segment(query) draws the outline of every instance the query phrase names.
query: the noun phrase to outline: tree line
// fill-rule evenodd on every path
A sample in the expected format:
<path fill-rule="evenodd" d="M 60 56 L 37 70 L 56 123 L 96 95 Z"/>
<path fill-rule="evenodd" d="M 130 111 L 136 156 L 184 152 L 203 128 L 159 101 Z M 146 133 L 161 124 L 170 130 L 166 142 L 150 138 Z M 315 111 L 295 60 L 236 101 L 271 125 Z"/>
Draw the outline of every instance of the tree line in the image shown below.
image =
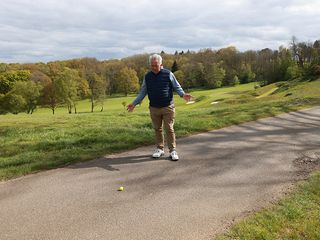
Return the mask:
<path fill-rule="evenodd" d="M 85 58 L 62 61 L 55 61 L 46 63 L 14 64 L 0 63 L 0 114 L 25 112 L 31 115 L 38 106 L 50 108 L 53 114 L 58 106 L 65 106 L 68 113 L 77 113 L 77 101 L 84 99 L 90 99 L 92 113 L 97 108 L 103 112 L 106 97 L 116 94 L 125 94 L 136 93 L 139 89 L 145 74 L 148 70 L 148 54 L 140 54 L 117 60 L 109 60 L 99 61 L 94 58 Z M 196 88 L 212 89 L 224 86 L 232 86 L 257 81 L 264 85 L 280 81 L 287 81 L 297 78 L 315 78 L 320 76 L 320 39 L 313 42 L 299 42 L 293 36 L 289 47 L 280 46 L 278 50 L 265 49 L 240 52 L 233 46 L 216 50 L 208 48 L 197 51 L 183 51 L 172 54 L 161 52 L 164 67 L 170 69 L 185 89 Z"/>

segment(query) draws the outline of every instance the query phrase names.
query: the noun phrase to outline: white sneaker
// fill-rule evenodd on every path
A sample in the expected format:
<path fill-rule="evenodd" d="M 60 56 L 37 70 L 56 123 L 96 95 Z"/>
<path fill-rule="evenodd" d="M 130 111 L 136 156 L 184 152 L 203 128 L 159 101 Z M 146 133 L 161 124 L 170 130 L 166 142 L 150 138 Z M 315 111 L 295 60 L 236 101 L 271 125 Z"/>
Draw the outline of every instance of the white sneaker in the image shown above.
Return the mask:
<path fill-rule="evenodd" d="M 161 149 L 155 149 L 157 150 L 153 153 L 152 157 L 154 158 L 158 158 L 162 156 L 163 154 L 164 156 L 164 151 Z"/>
<path fill-rule="evenodd" d="M 171 160 L 174 161 L 178 161 L 179 159 L 179 157 L 176 151 L 172 151 L 170 154 Z"/>

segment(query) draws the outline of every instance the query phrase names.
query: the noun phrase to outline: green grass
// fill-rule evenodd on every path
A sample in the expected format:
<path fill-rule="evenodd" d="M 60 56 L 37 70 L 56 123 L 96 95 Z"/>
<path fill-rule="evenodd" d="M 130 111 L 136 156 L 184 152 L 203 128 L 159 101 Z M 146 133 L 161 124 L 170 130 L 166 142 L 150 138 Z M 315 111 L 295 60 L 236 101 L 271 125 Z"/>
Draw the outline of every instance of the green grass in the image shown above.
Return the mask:
<path fill-rule="evenodd" d="M 0 181 L 39 171 L 54 168 L 81 161 L 92 159 L 110 153 L 127 150 L 143 145 L 152 144 L 154 134 L 148 112 L 148 102 L 147 97 L 141 105 L 137 106 L 134 113 L 127 113 L 122 105 L 122 102 L 130 103 L 136 97 L 132 95 L 127 97 L 117 97 L 109 98 L 105 101 L 104 112 L 100 112 L 98 107 L 94 113 L 90 113 L 90 103 L 87 99 L 78 103 L 78 114 L 68 114 L 66 108 L 58 108 L 54 116 L 49 109 L 39 109 L 32 115 L 23 114 L 15 115 L 0 115 Z M 254 90 L 255 83 L 213 90 L 193 90 L 192 94 L 195 98 L 195 103 L 188 105 L 180 98 L 175 95 L 175 103 L 177 107 L 177 116 L 175 128 L 178 137 L 214 129 L 296 110 L 320 105 L 320 80 L 305 82 L 294 81 L 273 84 Z M 294 193 L 271 208 L 262 211 L 236 224 L 230 231 L 217 237 L 218 240 L 235 239 L 320 239 L 320 176 L 320 172 L 313 175 L 309 180 L 298 187 Z"/>
<path fill-rule="evenodd" d="M 269 240 L 281 239 L 300 240 L 304 239 L 309 240 L 316 240 L 320 239 L 320 187 L 320 171 L 312 175 L 307 181 L 299 185 L 295 192 L 294 192 L 288 197 L 282 200 L 270 209 L 263 210 L 233 226 L 229 232 L 215 238 L 218 240 L 257 240 Z"/>
<path fill-rule="evenodd" d="M 137 106 L 134 113 L 127 113 L 123 107 L 122 102 L 130 103 L 136 95 L 125 97 L 108 98 L 105 102 L 104 112 L 100 112 L 98 107 L 94 113 L 90 113 L 90 103 L 87 99 L 78 103 L 78 114 L 68 114 L 66 108 L 58 108 L 53 116 L 50 109 L 39 109 L 32 115 L 23 114 L 13 115 L 0 115 L 0 180 L 4 180 L 46 169 L 54 168 L 81 161 L 92 159 L 106 154 L 135 148 L 142 145 L 153 144 L 154 134 L 149 116 L 147 97 L 140 106 Z M 261 118 L 312 106 L 320 105 L 320 80 L 309 82 L 303 82 L 279 83 L 273 86 L 267 86 L 253 91 L 255 83 L 212 90 L 202 90 L 192 91 L 192 95 L 195 96 L 195 103 L 188 105 L 180 98 L 175 95 L 175 101 L 177 108 L 177 117 L 175 126 L 177 137 L 186 136 L 194 133 L 206 131 Z M 270 88 L 278 88 L 275 92 L 270 93 Z"/>

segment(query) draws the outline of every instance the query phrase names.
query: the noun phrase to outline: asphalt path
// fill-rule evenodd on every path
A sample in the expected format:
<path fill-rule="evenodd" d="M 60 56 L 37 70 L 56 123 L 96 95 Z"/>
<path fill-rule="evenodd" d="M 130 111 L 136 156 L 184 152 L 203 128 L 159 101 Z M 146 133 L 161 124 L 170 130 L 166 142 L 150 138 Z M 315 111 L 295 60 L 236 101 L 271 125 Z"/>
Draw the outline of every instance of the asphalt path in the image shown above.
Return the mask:
<path fill-rule="evenodd" d="M 312 109 L 294 112 L 209 132 L 178 139 L 178 150 L 180 157 L 179 162 L 173 162 L 168 159 L 168 153 L 160 159 L 149 158 L 154 146 L 143 147 L 127 152 L 106 156 L 92 161 L 84 162 L 53 170 L 38 173 L 0 183 L 0 240 L 34 239 L 45 240 L 74 239 L 146 240 L 169 240 L 173 239 L 192 240 L 210 239 L 244 216 L 270 205 L 290 189 L 299 177 L 300 170 L 295 163 L 298 159 L 320 157 L 320 106 Z M 116 191 L 120 186 L 124 186 L 124 191 Z"/>

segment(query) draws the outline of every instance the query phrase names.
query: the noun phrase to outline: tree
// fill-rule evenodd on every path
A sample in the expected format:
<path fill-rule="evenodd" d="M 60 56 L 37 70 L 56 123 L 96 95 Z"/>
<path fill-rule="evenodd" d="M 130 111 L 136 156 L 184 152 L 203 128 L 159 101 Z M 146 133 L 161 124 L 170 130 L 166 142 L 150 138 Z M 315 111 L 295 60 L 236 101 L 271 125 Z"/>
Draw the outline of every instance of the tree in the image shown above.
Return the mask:
<path fill-rule="evenodd" d="M 314 76 L 319 77 L 320 75 L 320 64 L 315 64 L 313 65 L 312 65 L 310 70 L 311 72 L 311 76 Z"/>
<path fill-rule="evenodd" d="M 270 79 L 272 79 L 274 71 L 274 55 L 272 50 L 268 48 L 267 48 L 260 50 L 257 54 L 256 72 L 257 80 L 260 81 L 260 82 L 262 86 L 266 85 L 271 82 Z"/>
<path fill-rule="evenodd" d="M 44 69 L 48 78 L 45 77 L 41 80 L 44 80 L 44 85 L 42 91 L 41 97 L 40 97 L 42 105 L 51 109 L 53 114 L 55 113 L 55 110 L 62 101 L 63 100 L 58 97 L 60 97 L 58 93 L 59 91 L 56 80 L 57 76 L 63 69 L 62 63 L 58 62 L 49 62 L 45 68 Z"/>
<path fill-rule="evenodd" d="M 184 75 L 184 82 L 185 86 L 190 87 L 194 87 L 198 86 L 202 87 L 206 85 L 204 69 L 204 67 L 202 63 L 187 63 L 182 66 L 182 68 Z"/>
<path fill-rule="evenodd" d="M 245 63 L 245 59 L 241 60 L 241 57 L 238 51 L 235 46 L 230 46 L 230 47 L 219 49 L 217 52 L 217 61 L 220 61 L 222 65 L 221 66 L 225 69 L 226 73 L 224 80 L 222 85 L 227 86 L 233 85 L 233 79 L 234 75 L 240 75 L 239 72 L 241 67 L 241 63 L 244 61 Z"/>
<path fill-rule="evenodd" d="M 9 92 L 12 88 L 13 86 L 13 82 L 11 82 L 6 78 L 5 74 L 1 74 L 0 77 L 0 94 L 5 94 Z"/>
<path fill-rule="evenodd" d="M 75 114 L 76 112 L 76 102 L 79 98 L 78 94 L 78 90 L 79 82 L 80 78 L 77 71 L 66 67 L 62 71 L 58 73 L 55 79 L 55 85 L 57 93 L 59 99 L 62 103 L 67 105 L 68 111 L 70 115 L 73 107 L 75 110 Z"/>
<path fill-rule="evenodd" d="M 82 76 L 87 82 L 90 90 L 91 108 L 91 112 L 93 112 L 96 104 L 102 104 L 102 109 L 100 110 L 103 110 L 103 104 L 105 96 L 106 90 L 106 82 L 104 77 L 102 76 L 106 73 L 104 73 L 104 65 L 96 59 L 94 58 L 83 58 L 80 63 L 81 67 Z"/>
<path fill-rule="evenodd" d="M 59 101 L 58 97 L 57 97 L 55 84 L 54 80 L 50 79 L 50 83 L 49 81 L 43 88 L 41 97 L 41 101 L 42 105 L 51 109 L 53 114 L 55 114 L 55 109 L 57 108 Z"/>
<path fill-rule="evenodd" d="M 4 108 L 5 104 L 4 106 L 4 102 L 3 99 L 5 95 L 0 93 L 0 114 L 5 114 L 6 113 L 3 108 Z"/>
<path fill-rule="evenodd" d="M 253 81 L 255 77 L 255 73 L 253 73 L 251 66 L 249 63 L 243 63 L 241 66 L 240 78 L 240 82 L 243 83 L 248 83 Z"/>
<path fill-rule="evenodd" d="M 314 61 L 316 64 L 320 64 L 320 40 L 316 40 L 313 45 L 313 47 L 315 54 Z"/>
<path fill-rule="evenodd" d="M 119 76 L 120 70 L 125 67 L 125 66 L 124 62 L 117 60 L 113 60 L 103 64 L 103 73 L 105 77 L 106 80 L 107 78 L 109 83 L 107 86 L 106 92 L 108 92 L 110 96 L 117 91 L 117 84 Z"/>
<path fill-rule="evenodd" d="M 205 76 L 204 65 L 201 63 L 196 63 L 194 67 L 194 79 L 195 85 L 202 86 L 206 85 L 205 84 Z"/>
<path fill-rule="evenodd" d="M 9 69 L 8 68 L 7 64 L 3 63 L 0 63 L 0 74 L 5 72 Z"/>
<path fill-rule="evenodd" d="M 37 107 L 40 95 L 40 90 L 41 92 L 42 87 L 34 82 L 30 81 L 25 82 L 23 81 L 17 81 L 15 84 L 11 93 L 17 95 L 22 96 L 25 101 L 26 106 L 25 109 L 28 114 L 32 114 L 36 108 Z"/>
<path fill-rule="evenodd" d="M 139 79 L 138 79 L 136 71 L 127 67 L 126 67 L 120 70 L 119 77 L 117 86 L 118 92 L 122 92 L 123 93 L 127 96 L 129 93 L 136 92 L 139 88 Z"/>
<path fill-rule="evenodd" d="M 17 71 L 12 71 L 6 72 L 6 76 L 9 80 L 10 82 L 23 81 L 28 81 L 30 78 L 30 73 L 31 75 L 30 71 L 26 70 L 19 70 Z"/>
<path fill-rule="evenodd" d="M 194 57 L 194 61 L 198 62 L 203 64 L 203 65 L 206 69 L 209 68 L 209 64 L 210 66 L 213 62 L 217 62 L 218 57 L 216 53 L 216 52 L 211 49 L 207 48 L 208 49 L 201 49 Z"/>
<path fill-rule="evenodd" d="M 173 72 L 173 73 L 179 70 L 178 65 L 175 59 L 174 62 L 171 68 L 171 72 Z"/>
<path fill-rule="evenodd" d="M 0 113 L 3 114 L 10 113 L 17 114 L 20 112 L 24 112 L 26 109 L 26 104 L 27 106 L 25 99 L 20 95 L 15 94 L 11 92 L 1 97 L 0 98 Z"/>
<path fill-rule="evenodd" d="M 13 87 L 15 82 L 20 81 L 28 81 L 30 77 L 30 71 L 23 70 L 20 70 L 16 71 L 8 71 L 1 74 L 0 75 L 0 93 L 5 94 L 9 92 Z"/>
<path fill-rule="evenodd" d="M 49 76 L 44 73 L 40 71 L 36 70 L 37 71 L 32 72 L 30 76 L 30 79 L 31 81 L 36 83 L 42 86 L 44 86 L 50 82 L 51 80 Z"/>
<path fill-rule="evenodd" d="M 181 70 L 177 70 L 179 71 L 175 71 L 174 74 L 177 80 L 181 85 L 187 89 L 188 89 L 189 86 L 186 84 L 184 80 L 185 80 L 183 71 Z"/>
<path fill-rule="evenodd" d="M 288 80 L 294 79 L 300 76 L 301 74 L 301 72 L 298 66 L 296 65 L 292 65 L 294 66 L 289 66 L 286 71 L 285 79 Z"/>
<path fill-rule="evenodd" d="M 231 84 L 230 82 L 231 86 L 235 86 L 240 84 L 240 81 L 237 75 L 236 74 L 233 78 Z"/>
<path fill-rule="evenodd" d="M 80 99 L 84 99 L 88 97 L 89 95 L 90 97 L 90 91 L 88 83 L 86 80 L 87 79 L 79 78 L 78 82 L 77 91 L 77 95 Z"/>
<path fill-rule="evenodd" d="M 291 40 L 290 46 L 293 53 L 294 58 L 297 62 L 299 67 L 302 68 L 303 68 L 303 61 L 301 45 L 297 44 L 297 39 L 294 35 Z"/>
<path fill-rule="evenodd" d="M 222 86 L 222 83 L 225 76 L 225 70 L 221 67 L 221 63 L 212 63 L 207 70 L 207 74 L 206 79 L 207 83 L 207 87 L 212 88 L 218 88 Z"/>
<path fill-rule="evenodd" d="M 96 105 L 101 107 L 100 111 L 101 113 L 104 109 L 104 103 L 106 96 L 106 90 L 105 92 L 106 87 L 106 83 L 102 78 L 101 80 L 98 84 L 100 85 L 97 86 L 98 88 L 96 92 Z"/>
<path fill-rule="evenodd" d="M 93 112 L 95 107 L 96 103 L 101 105 L 102 106 L 101 111 L 103 111 L 103 104 L 105 96 L 105 91 L 106 87 L 105 83 L 102 78 L 102 77 L 97 74 L 93 72 L 94 73 L 88 73 L 87 75 L 87 79 L 90 91 L 91 105 L 91 112 Z"/>

